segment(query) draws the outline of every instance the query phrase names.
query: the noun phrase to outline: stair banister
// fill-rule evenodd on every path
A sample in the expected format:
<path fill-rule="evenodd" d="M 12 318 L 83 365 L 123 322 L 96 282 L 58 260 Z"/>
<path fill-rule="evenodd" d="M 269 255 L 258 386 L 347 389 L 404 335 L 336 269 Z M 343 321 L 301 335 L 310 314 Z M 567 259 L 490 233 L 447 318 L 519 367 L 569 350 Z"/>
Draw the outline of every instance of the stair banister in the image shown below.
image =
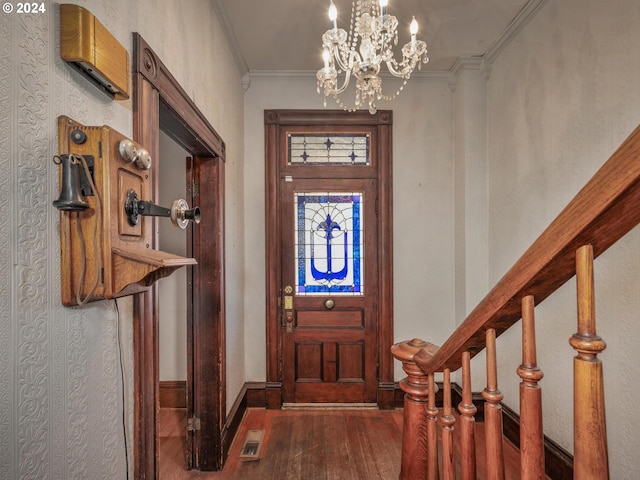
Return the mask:
<path fill-rule="evenodd" d="M 534 306 L 542 302 L 578 272 L 578 331 L 569 341 L 577 353 L 574 362 L 574 404 L 575 414 L 574 452 L 575 478 L 608 479 L 608 468 L 602 370 L 598 354 L 606 345 L 596 334 L 592 291 L 589 286 L 592 281 L 592 261 L 640 223 L 640 125 L 623 143 L 552 222 L 444 343 L 440 348 L 428 343 L 412 351 L 410 361 L 413 377 L 420 377 L 420 370 L 429 379 L 437 372 L 456 371 L 463 365 L 463 400 L 459 407 L 464 427 L 463 441 L 468 445 L 473 418 L 468 387 L 468 361 L 488 346 L 493 350 L 496 338 L 524 316 L 527 324 L 523 338 L 535 341 L 535 336 L 531 337 Z M 543 376 L 535 363 L 535 351 L 523 345 L 523 364 L 517 370 L 526 391 L 521 400 L 529 404 L 524 408 L 526 414 L 525 437 L 531 437 L 533 449 L 539 451 L 542 425 L 539 410 L 540 401 L 537 383 Z M 468 458 L 469 452 L 462 452 L 463 478 L 474 478 L 475 465 Z M 490 408 L 495 408 L 501 395 L 489 382 L 485 394 Z M 423 427 L 418 428 L 405 420 L 405 431 L 427 444 Z M 414 465 L 423 464 L 430 472 L 433 466 L 426 456 L 434 453 L 426 448 L 424 459 L 408 458 L 408 462 Z M 541 478 L 539 458 L 528 458 L 534 473 L 524 478 Z M 494 383 L 494 375 L 488 363 L 488 381 Z M 498 466 L 491 478 L 502 478 L 502 472 Z M 421 402 L 433 402 L 430 393 Z M 403 470 L 405 474 L 405 453 L 403 448 Z M 401 479 L 415 478 L 401 474 Z M 593 455 L 593 449 L 598 449 L 599 455 Z M 598 442 L 590 441 L 595 436 Z M 394 350 L 394 357 L 400 358 Z"/>

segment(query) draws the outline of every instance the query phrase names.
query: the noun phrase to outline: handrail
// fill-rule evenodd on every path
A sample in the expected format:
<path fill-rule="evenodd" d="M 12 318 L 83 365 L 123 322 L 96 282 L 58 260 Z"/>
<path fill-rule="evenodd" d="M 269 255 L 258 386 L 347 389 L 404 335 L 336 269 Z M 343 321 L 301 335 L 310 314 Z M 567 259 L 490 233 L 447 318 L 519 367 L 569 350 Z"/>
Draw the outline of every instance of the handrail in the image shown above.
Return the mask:
<path fill-rule="evenodd" d="M 640 223 L 640 125 L 623 143 L 600 169 L 478 305 L 440 348 L 436 351 L 420 350 L 414 357 L 416 364 L 425 372 L 441 372 L 445 369 L 458 370 L 461 366 L 463 352 L 469 351 L 472 356 L 485 348 L 485 331 L 494 328 L 498 336 L 522 317 L 521 302 L 524 297 L 532 295 L 537 305 L 545 299 L 576 274 L 575 252 L 582 245 L 592 245 L 594 258 L 598 256 L 633 228 Z"/>

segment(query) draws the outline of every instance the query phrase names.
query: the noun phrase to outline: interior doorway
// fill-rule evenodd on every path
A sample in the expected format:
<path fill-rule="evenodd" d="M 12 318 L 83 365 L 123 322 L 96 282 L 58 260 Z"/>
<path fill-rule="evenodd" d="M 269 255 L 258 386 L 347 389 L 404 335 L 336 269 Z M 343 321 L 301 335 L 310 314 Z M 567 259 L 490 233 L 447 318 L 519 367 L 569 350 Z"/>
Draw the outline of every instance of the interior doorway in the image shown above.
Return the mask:
<path fill-rule="evenodd" d="M 188 366 L 187 329 L 193 323 L 189 316 L 192 311 L 190 288 L 192 268 L 182 268 L 176 270 L 173 274 L 158 281 L 159 306 L 158 311 L 159 337 L 159 401 L 161 412 L 159 419 L 159 443 L 172 442 L 171 450 L 178 450 L 176 457 L 183 460 L 183 468 L 191 468 L 193 462 L 189 442 L 192 436 L 187 434 L 187 380 Z M 169 207 L 176 199 L 185 199 L 188 193 L 187 182 L 178 181 L 188 177 L 191 169 L 192 159 L 191 155 L 165 133 L 160 131 L 158 167 L 160 173 L 158 182 L 159 186 L 158 205 Z M 168 220 L 158 222 L 159 248 L 164 251 L 186 257 L 192 248 L 187 244 L 192 240 L 188 231 L 177 228 Z M 180 431 L 177 440 L 175 436 L 176 432 L 167 432 L 163 421 L 167 418 L 179 418 Z M 168 461 L 175 461 L 158 455 L 161 467 Z M 190 206 L 193 207 L 191 199 L 186 199 Z"/>
<path fill-rule="evenodd" d="M 187 328 L 187 357 L 193 359 L 191 372 L 187 373 L 187 407 L 193 405 L 187 419 L 192 424 L 194 468 L 205 470 L 220 470 L 231 442 L 223 434 L 226 418 L 225 304 L 224 261 L 224 169 L 225 147 L 224 142 L 152 49 L 139 34 L 134 33 L 133 88 L 133 139 L 146 147 L 153 159 L 159 158 L 159 139 L 161 129 L 192 156 L 192 192 L 202 213 L 200 225 L 188 229 L 192 237 L 187 255 L 195 258 L 199 263 L 192 268 L 192 313 L 186 316 L 193 321 Z M 158 478 L 158 398 L 159 384 L 158 329 L 159 301 L 158 287 L 154 285 L 148 291 L 134 296 L 134 440 L 134 478 Z M 152 168 L 149 172 L 153 187 L 152 201 L 158 203 L 159 189 L 157 176 Z M 157 224 L 154 224 L 153 248 L 158 248 Z"/>

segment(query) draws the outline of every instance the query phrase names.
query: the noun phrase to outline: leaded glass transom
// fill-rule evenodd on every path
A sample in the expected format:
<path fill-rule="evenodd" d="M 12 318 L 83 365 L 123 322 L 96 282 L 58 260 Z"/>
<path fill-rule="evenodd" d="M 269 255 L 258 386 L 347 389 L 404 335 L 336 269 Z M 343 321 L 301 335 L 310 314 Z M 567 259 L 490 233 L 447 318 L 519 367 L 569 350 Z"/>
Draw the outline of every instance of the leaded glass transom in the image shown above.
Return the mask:
<path fill-rule="evenodd" d="M 370 134 L 288 134 L 288 165 L 370 165 Z"/>
<path fill-rule="evenodd" d="M 362 221 L 363 203 L 363 192 L 331 193 L 314 192 L 312 193 L 295 193 L 294 203 L 295 227 L 296 285 L 295 290 L 297 295 L 364 295 L 363 272 L 363 242 L 364 234 Z"/>

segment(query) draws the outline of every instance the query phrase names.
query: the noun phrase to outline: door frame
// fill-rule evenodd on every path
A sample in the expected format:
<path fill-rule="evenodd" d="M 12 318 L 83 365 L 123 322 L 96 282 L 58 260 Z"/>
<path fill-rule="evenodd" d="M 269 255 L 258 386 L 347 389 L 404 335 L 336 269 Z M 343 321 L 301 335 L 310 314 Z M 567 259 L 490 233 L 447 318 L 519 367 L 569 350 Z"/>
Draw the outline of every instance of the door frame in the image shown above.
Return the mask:
<path fill-rule="evenodd" d="M 152 159 L 159 159 L 159 134 L 160 128 L 192 155 L 207 160 L 204 172 L 212 188 L 201 189 L 198 201 L 209 228 L 198 228 L 199 238 L 194 239 L 194 255 L 198 256 L 199 264 L 194 270 L 194 294 L 196 298 L 207 297 L 207 302 L 194 302 L 193 328 L 194 384 L 193 403 L 196 407 L 196 415 L 206 415 L 200 420 L 203 427 L 198 440 L 212 446 L 209 457 L 201 459 L 200 468 L 213 470 L 222 468 L 228 445 L 223 436 L 226 408 L 225 350 L 224 211 L 224 171 L 225 143 L 156 54 L 138 33 L 133 33 L 133 138 L 149 151 Z M 157 415 L 159 407 L 158 330 L 158 295 L 156 284 L 146 292 L 134 296 L 133 317 L 134 383 L 134 477 L 142 479 L 158 479 L 158 456 Z M 152 167 L 149 171 L 152 183 L 153 201 L 157 198 L 158 183 Z M 198 285 L 198 276 L 206 276 L 211 283 L 204 293 Z M 153 228 L 152 248 L 158 248 L 157 228 Z M 208 246 L 198 252 L 200 243 Z"/>
<path fill-rule="evenodd" d="M 334 110 L 264 110 L 265 136 L 265 151 L 266 249 L 265 253 L 266 271 L 266 408 L 277 409 L 282 408 L 283 360 L 283 344 L 278 302 L 282 271 L 281 251 L 279 247 L 280 216 L 277 208 L 280 188 L 279 159 L 287 153 L 282 151 L 280 136 L 288 126 L 373 126 L 377 129 L 376 144 L 372 146 L 378 154 L 378 263 L 378 283 L 377 382 L 377 404 L 380 409 L 392 409 L 394 405 L 394 366 L 390 348 L 393 343 L 393 278 L 392 169 L 392 111 L 381 110 L 372 116 L 368 111 L 349 112 Z"/>

